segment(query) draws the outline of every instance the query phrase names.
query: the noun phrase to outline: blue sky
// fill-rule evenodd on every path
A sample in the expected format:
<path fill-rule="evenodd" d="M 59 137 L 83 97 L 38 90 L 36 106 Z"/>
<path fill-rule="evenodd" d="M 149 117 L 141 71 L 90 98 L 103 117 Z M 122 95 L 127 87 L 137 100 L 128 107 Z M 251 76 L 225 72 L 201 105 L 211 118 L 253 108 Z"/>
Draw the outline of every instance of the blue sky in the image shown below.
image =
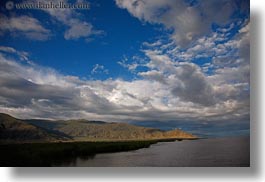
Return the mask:
<path fill-rule="evenodd" d="M 227 123 L 226 126 L 230 126 L 229 121 L 236 125 L 244 127 L 249 120 L 249 15 L 249 0 L 169 0 L 141 1 L 133 0 L 99 1 L 92 0 L 60 1 L 66 3 L 84 3 L 89 4 L 89 9 L 18 9 L 17 5 L 24 3 L 31 4 L 37 1 L 27 1 L 11 1 L 11 8 L 7 7 L 8 1 L 1 1 L 0 18 L 0 58 L 1 68 L 0 111 L 22 118 L 43 118 L 54 119 L 77 118 L 127 122 L 151 121 L 183 123 L 187 124 L 195 122 L 206 123 L 220 128 L 220 122 Z M 40 0 L 41 4 L 48 2 Z"/>
<path fill-rule="evenodd" d="M 117 7 L 114 1 L 108 1 L 103 3 L 99 1 L 94 1 L 90 3 L 91 9 L 77 11 L 82 14 L 80 17 L 85 21 L 91 22 L 95 28 L 103 32 L 99 35 L 94 35 L 74 40 L 65 40 L 64 35 L 65 27 L 58 22 L 52 23 L 51 18 L 47 13 L 36 10 L 24 10 L 10 11 L 4 12 L 8 15 L 14 13 L 18 16 L 31 14 L 42 23 L 43 21 L 43 26 L 51 31 L 51 37 L 44 41 L 29 40 L 22 36 L 17 37 L 7 36 L 2 37 L 2 43 L 7 46 L 13 47 L 19 50 L 23 50 L 29 52 L 32 59 L 38 64 L 54 68 L 65 74 L 75 75 L 81 77 L 90 78 L 91 71 L 96 64 L 104 65 L 107 69 L 115 71 L 109 71 L 109 75 L 91 75 L 99 79 L 106 79 L 110 77 L 118 78 L 117 77 L 131 78 L 127 71 L 116 63 L 125 56 L 133 56 L 136 52 L 138 55 L 142 42 L 150 40 L 162 33 L 155 29 L 160 26 L 146 24 L 134 18 L 127 12 Z"/>

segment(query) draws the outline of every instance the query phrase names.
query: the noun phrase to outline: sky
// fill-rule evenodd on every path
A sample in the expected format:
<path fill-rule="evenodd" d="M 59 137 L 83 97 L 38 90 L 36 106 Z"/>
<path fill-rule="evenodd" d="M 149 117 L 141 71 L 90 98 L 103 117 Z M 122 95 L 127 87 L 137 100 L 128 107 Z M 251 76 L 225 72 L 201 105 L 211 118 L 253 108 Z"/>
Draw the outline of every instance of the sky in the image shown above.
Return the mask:
<path fill-rule="evenodd" d="M 249 131 L 250 109 L 250 42 L 249 37 L 250 19 L 249 0 L 112 0 L 108 1 L 98 0 L 53 0 L 54 4 L 62 2 L 67 5 L 85 4 L 87 8 L 44 8 L 36 7 L 37 3 L 50 3 L 51 1 L 37 0 L 39 1 L 26 0 L 24 1 L 0 1 L 0 112 L 7 113 L 19 118 L 72 119 L 80 118 L 113 122 L 129 122 L 138 124 L 163 128 L 182 127 L 200 133 L 203 127 L 208 131 L 220 131 L 227 134 L 231 128 L 235 131 Z M 28 8 L 31 3 L 36 8 Z"/>

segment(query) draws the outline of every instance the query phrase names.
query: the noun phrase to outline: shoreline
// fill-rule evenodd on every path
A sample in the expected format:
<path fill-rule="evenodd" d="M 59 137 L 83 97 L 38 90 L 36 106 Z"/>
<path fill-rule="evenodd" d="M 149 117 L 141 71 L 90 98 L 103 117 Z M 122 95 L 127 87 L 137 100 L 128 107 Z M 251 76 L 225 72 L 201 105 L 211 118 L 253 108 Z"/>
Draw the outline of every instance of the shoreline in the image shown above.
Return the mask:
<path fill-rule="evenodd" d="M 88 158 L 92 158 L 96 155 L 102 153 L 112 153 L 130 151 L 136 150 L 144 148 L 148 148 L 152 145 L 161 142 L 172 142 L 180 140 L 195 140 L 195 138 L 180 138 L 176 139 L 167 139 L 145 140 L 123 141 L 84 141 L 66 142 L 62 142 L 26 143 L 18 143 L 0 144 L 0 165 L 3 167 L 39 167 L 60 166 L 67 163 L 71 162 L 77 158 L 75 157 Z"/>
<path fill-rule="evenodd" d="M 108 139 L 90 140 L 66 140 L 48 141 L 16 141 L 10 140 L 12 141 L 5 140 L 1 141 L 0 139 L 0 145 L 8 145 L 15 144 L 13 145 L 20 144 L 28 144 L 47 143 L 45 144 L 52 143 L 66 143 L 85 142 L 121 142 L 129 142 L 146 141 L 155 141 L 159 142 L 176 141 L 188 140 L 192 140 L 205 139 L 201 137 L 195 137 L 193 138 L 166 138 L 148 139 L 131 139 L 123 140 L 125 139 L 118 140 Z"/>

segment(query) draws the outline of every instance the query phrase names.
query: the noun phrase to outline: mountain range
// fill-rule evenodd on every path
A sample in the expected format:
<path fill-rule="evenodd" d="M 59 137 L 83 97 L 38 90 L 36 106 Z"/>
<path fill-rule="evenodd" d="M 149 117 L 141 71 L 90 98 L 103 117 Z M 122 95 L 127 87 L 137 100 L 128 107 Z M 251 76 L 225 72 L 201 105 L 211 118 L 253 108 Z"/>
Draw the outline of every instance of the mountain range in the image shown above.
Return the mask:
<path fill-rule="evenodd" d="M 26 119 L 18 119 L 11 116 L 7 114 L 0 113 L 0 142 L 42 142 L 71 141 L 115 141 L 138 140 L 145 140 L 168 139 L 195 139 L 196 136 L 178 129 L 168 131 L 152 128 L 137 126 L 131 124 L 123 123 L 111 123 L 102 121 L 76 120 L 56 120 Z"/>

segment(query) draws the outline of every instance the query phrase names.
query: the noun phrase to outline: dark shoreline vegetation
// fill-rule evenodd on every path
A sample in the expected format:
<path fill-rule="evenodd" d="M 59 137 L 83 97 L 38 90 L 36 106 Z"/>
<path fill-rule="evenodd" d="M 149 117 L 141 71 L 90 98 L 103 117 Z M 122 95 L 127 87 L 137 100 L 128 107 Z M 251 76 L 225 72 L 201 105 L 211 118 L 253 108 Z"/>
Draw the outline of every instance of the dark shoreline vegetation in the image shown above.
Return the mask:
<path fill-rule="evenodd" d="M 153 140 L 131 141 L 120 141 L 112 142 L 114 141 L 102 142 L 63 142 L 41 143 L 32 143 L 10 144 L 4 144 L 0 145 L 0 166 L 11 167 L 29 167 L 34 166 L 38 167 L 63 166 L 75 161 L 76 158 L 79 157 L 83 159 L 87 159 L 92 158 L 97 154 L 102 153 L 109 153 L 126 151 L 135 150 L 142 148 L 147 148 L 151 145 L 160 142 L 170 142 L 179 140 L 183 139 L 163 139 L 161 140 Z"/>

